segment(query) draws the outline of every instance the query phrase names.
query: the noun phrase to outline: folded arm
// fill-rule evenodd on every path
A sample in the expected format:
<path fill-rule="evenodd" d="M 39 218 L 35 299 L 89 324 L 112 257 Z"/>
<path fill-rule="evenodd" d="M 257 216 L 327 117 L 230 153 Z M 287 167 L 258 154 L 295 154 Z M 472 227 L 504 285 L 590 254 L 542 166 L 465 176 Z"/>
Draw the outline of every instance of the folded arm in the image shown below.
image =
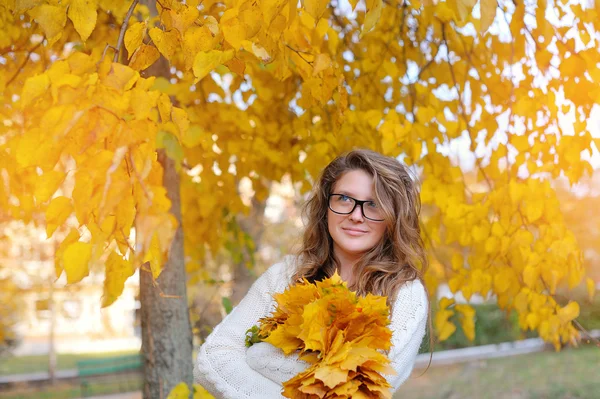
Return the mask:
<path fill-rule="evenodd" d="M 272 295 L 280 287 L 285 288 L 286 284 L 282 284 L 283 280 L 287 278 L 288 272 L 284 269 L 289 266 L 282 262 L 273 266 L 268 270 L 254 283 L 245 297 L 232 311 L 213 331 L 207 338 L 205 343 L 200 348 L 194 370 L 194 380 L 201 385 L 216 397 L 232 399 L 245 398 L 281 398 L 282 386 L 267 378 L 250 367 L 246 360 L 245 334 L 248 329 L 257 324 L 259 319 L 269 315 L 273 308 L 274 303 Z"/>
<path fill-rule="evenodd" d="M 398 293 L 392 314 L 390 327 L 393 333 L 392 338 L 392 347 L 389 353 L 391 364 L 397 374 L 392 376 L 386 376 L 391 386 L 394 392 L 404 383 L 411 373 L 423 338 L 425 334 L 429 302 L 425 289 L 420 281 L 416 280 L 404 285 Z"/>

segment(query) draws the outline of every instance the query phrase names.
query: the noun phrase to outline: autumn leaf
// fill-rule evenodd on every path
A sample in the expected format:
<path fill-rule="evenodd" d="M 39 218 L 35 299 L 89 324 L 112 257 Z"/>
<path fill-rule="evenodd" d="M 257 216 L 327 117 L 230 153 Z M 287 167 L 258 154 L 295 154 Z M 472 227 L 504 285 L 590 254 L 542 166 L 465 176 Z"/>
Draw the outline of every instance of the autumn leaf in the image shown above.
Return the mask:
<path fill-rule="evenodd" d="M 135 70 L 140 71 L 144 70 L 150 66 L 160 58 L 160 54 L 156 47 L 142 44 L 134 53 L 129 64 L 129 67 Z"/>
<path fill-rule="evenodd" d="M 146 32 L 146 28 L 147 26 L 146 22 L 135 22 L 128 27 L 125 33 L 124 40 L 125 47 L 128 53 L 128 58 L 131 58 L 138 49 L 142 44 L 144 36 Z"/>
<path fill-rule="evenodd" d="M 62 262 L 64 270 L 67 276 L 67 283 L 70 284 L 76 283 L 80 281 L 89 274 L 89 264 L 92 254 L 92 245 L 88 243 L 78 241 L 73 243 L 66 247 L 62 255 Z"/>
<path fill-rule="evenodd" d="M 560 320 L 564 323 L 570 322 L 579 316 L 580 312 L 580 308 L 578 302 L 570 302 L 569 304 L 562 308 L 558 310 L 557 314 Z"/>
<path fill-rule="evenodd" d="M 592 302 L 596 292 L 595 283 L 593 279 L 591 278 L 587 278 L 586 281 L 586 285 L 588 296 L 589 301 Z"/>
<path fill-rule="evenodd" d="M 25 84 L 22 92 L 21 99 L 23 107 L 27 106 L 36 98 L 44 94 L 49 88 L 50 82 L 48 75 L 44 74 L 40 74 L 29 78 L 25 82 Z"/>
<path fill-rule="evenodd" d="M 299 350 L 301 358 L 314 365 L 283 384 L 285 397 L 294 398 L 299 394 L 324 396 L 333 398 L 342 392 L 349 397 L 357 395 L 362 386 L 372 392 L 379 391 L 376 397 L 391 398 L 390 385 L 381 373 L 395 374 L 394 370 L 389 367 L 389 359 L 377 350 L 388 350 L 391 345 L 391 332 L 388 327 L 389 321 L 389 310 L 385 298 L 372 295 L 357 297 L 356 293 L 350 291 L 337 273 L 331 277 L 312 285 L 306 281 L 295 284 L 282 293 L 274 296 L 278 306 L 272 315 L 260 320 L 260 327 L 256 333 L 261 339 L 281 349 L 287 354 Z"/>
<path fill-rule="evenodd" d="M 221 18 L 220 22 L 220 26 L 222 31 L 225 38 L 230 44 L 233 48 L 237 50 L 241 47 L 242 41 L 246 39 L 246 34 L 245 30 L 244 25 L 242 25 L 238 18 L 238 9 L 230 9 L 225 12 Z"/>
<path fill-rule="evenodd" d="M 142 262 L 148 262 L 153 277 L 155 280 L 159 276 L 163 266 L 163 262 L 162 251 L 160 245 L 159 239 L 157 234 L 153 234 L 151 239 L 149 248 Z"/>
<path fill-rule="evenodd" d="M 53 199 L 50 203 L 46 211 L 46 232 L 48 239 L 52 236 L 55 230 L 65 222 L 68 217 L 73 211 L 73 206 L 70 199 L 64 196 L 60 196 Z"/>
<path fill-rule="evenodd" d="M 72 0 L 68 8 L 68 18 L 72 21 L 75 28 L 81 37 L 82 41 L 86 41 L 94 29 L 96 24 L 97 14 L 96 8 L 97 8 L 96 0 Z"/>
<path fill-rule="evenodd" d="M 304 7 L 309 14 L 315 18 L 315 20 L 320 19 L 326 9 L 329 2 L 328 0 L 304 0 L 303 3 Z"/>
<path fill-rule="evenodd" d="M 367 9 L 364 22 L 361 35 L 362 34 L 366 33 L 372 30 L 377 23 L 381 15 L 383 8 L 383 0 L 367 0 L 366 5 Z"/>
<path fill-rule="evenodd" d="M 45 35 L 51 43 L 54 43 L 61 35 L 67 20 L 66 10 L 64 7 L 47 4 L 41 4 L 29 11 L 30 14 L 43 30 Z"/>
<path fill-rule="evenodd" d="M 67 235 L 62 241 L 58 247 L 55 254 L 55 274 L 57 279 L 60 277 L 64 269 L 63 263 L 63 254 L 65 249 L 73 243 L 77 242 L 80 238 L 80 234 L 78 230 L 72 227 Z"/>
<path fill-rule="evenodd" d="M 497 0 L 480 0 L 480 8 L 481 22 L 480 31 L 482 34 L 486 32 L 494 21 L 496 14 Z"/>
<path fill-rule="evenodd" d="M 65 180 L 66 174 L 60 171 L 53 170 L 43 174 L 40 179 L 40 182 L 36 185 L 34 194 L 36 201 L 40 203 L 48 201 L 57 190 L 62 182 Z"/>
<path fill-rule="evenodd" d="M 476 0 L 406 2 L 399 8 L 394 2 L 349 0 L 348 13 L 331 13 L 325 1 L 307 0 L 298 4 L 283 0 L 236 1 L 201 7 L 198 1 L 160 3 L 156 16 L 141 4 L 129 17 L 123 45 L 128 50 L 129 66 L 110 62 L 131 2 L 43 1 L 5 1 L 0 9 L 0 48 L 12 50 L 0 69 L 1 110 L 0 151 L 0 213 L 3 220 L 25 223 L 46 219 L 46 232 L 62 238 L 73 210 L 82 235 L 91 234 L 94 259 L 106 260 L 112 251 L 127 256 L 130 265 L 114 262 L 126 274 L 146 261 L 157 277 L 166 258 L 177 227 L 165 186 L 165 171 L 158 160 L 159 144 L 178 160 L 186 266 L 194 276 L 208 276 L 209 270 L 200 271 L 206 257 L 224 247 L 247 246 L 247 237 L 229 232 L 230 215 L 248 215 L 247 199 L 241 196 L 236 182 L 251 180 L 255 203 L 269 197 L 270 182 L 286 178 L 306 192 L 327 162 L 348 148 L 371 148 L 398 159 L 418 173 L 422 206 L 421 228 L 430 255 L 441 258 L 423 276 L 432 293 L 442 284 L 469 299 L 475 294 L 496 296 L 500 309 L 516 311 L 522 329 L 532 329 L 556 347 L 579 340 L 570 310 L 557 307 L 551 297 L 562 289 L 586 289 L 590 298 L 596 293 L 587 258 L 581 255 L 596 248 L 588 198 L 571 198 L 560 182 L 564 177 L 571 186 L 593 180 L 594 168 L 586 154 L 595 154 L 599 143 L 588 125 L 599 96 L 600 60 L 593 38 L 599 21 L 594 11 L 577 4 L 563 3 L 560 11 L 572 17 L 570 27 L 560 27 L 546 17 L 554 5 L 542 3 L 530 8 L 522 2 L 503 8 L 491 0 L 479 2 L 480 19 L 473 16 Z M 285 300 L 275 315 L 260 327 L 267 333 L 286 325 L 280 343 L 293 347 L 292 337 L 303 331 L 310 345 L 332 344 L 334 331 L 324 339 L 301 322 L 307 290 Z M 337 304 L 348 313 L 348 323 L 335 325 L 349 336 L 387 339 L 380 323 L 367 330 L 361 327 L 365 318 L 351 316 L 353 307 L 343 305 L 343 288 L 334 286 Z M 449 338 L 459 323 L 468 331 L 472 326 L 469 315 L 445 304 L 435 322 L 438 338 Z M 330 390 L 312 371 L 299 384 L 310 394 L 356 395 L 356 377 Z M 83 238 L 73 229 L 55 256 L 56 272 L 61 272 L 64 249 Z M 159 53 L 170 62 L 163 76 L 149 75 Z M 490 29 L 497 16 L 508 29 Z M 379 378 L 366 369 L 360 370 L 373 382 Z M 118 150 L 123 157 L 117 165 L 111 161 Z M 311 315 L 320 322 L 321 310 Z M 579 45 L 569 46 L 564 37 Z"/>
<path fill-rule="evenodd" d="M 106 269 L 105 273 L 104 290 L 102 298 L 102 307 L 110 306 L 121 294 L 124 288 L 125 281 L 134 274 L 134 269 L 128 260 L 126 260 L 120 255 L 113 251 L 109 255 L 105 264 Z"/>
<path fill-rule="evenodd" d="M 213 51 L 205 52 L 201 51 L 195 56 L 193 68 L 194 75 L 195 75 L 197 80 L 201 80 L 212 70 L 218 66 L 228 61 L 232 58 L 234 54 L 233 50 L 222 51 L 216 50 L 211 50 Z"/>
<path fill-rule="evenodd" d="M 149 35 L 153 42 L 156 47 L 163 56 L 169 60 L 173 57 L 177 48 L 180 44 L 179 33 L 174 30 L 168 31 L 164 31 L 156 27 L 154 27 L 149 30 Z"/>

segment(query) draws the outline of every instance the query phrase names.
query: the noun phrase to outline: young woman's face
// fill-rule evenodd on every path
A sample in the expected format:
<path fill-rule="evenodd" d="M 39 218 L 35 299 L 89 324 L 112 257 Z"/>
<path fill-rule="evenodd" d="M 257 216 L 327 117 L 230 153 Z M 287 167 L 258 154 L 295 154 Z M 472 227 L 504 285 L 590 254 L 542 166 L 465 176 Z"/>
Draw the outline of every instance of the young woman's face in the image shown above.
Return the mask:
<path fill-rule="evenodd" d="M 334 253 L 338 259 L 355 259 L 374 247 L 383 238 L 387 224 L 383 221 L 372 221 L 364 216 L 359 205 L 358 204 L 350 214 L 336 214 L 329 206 L 327 215 L 328 229 L 334 243 Z M 349 197 L 363 201 L 373 201 L 373 203 L 365 203 L 363 206 L 367 215 L 373 219 L 377 213 L 375 199 L 372 176 L 362 170 L 353 170 L 345 173 L 334 185 L 331 194 L 343 194 L 330 199 L 330 201 L 339 201 L 338 205 L 332 204 L 335 210 L 344 209 L 345 205 L 350 209 L 352 201 Z M 368 206 L 372 209 L 367 210 Z"/>

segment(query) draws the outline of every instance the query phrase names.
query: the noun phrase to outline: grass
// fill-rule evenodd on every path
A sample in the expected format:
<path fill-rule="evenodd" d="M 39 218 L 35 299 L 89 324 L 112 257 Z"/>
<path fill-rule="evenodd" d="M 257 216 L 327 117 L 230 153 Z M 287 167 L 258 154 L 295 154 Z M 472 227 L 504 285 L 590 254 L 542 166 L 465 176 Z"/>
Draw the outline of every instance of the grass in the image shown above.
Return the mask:
<path fill-rule="evenodd" d="M 82 397 L 81 387 L 75 384 L 59 383 L 53 386 L 46 386 L 42 388 L 24 387 L 19 388 L 6 393 L 0 392 L 1 399 L 73 399 Z M 111 376 L 90 384 L 86 392 L 86 396 L 107 395 L 123 392 L 141 391 L 142 383 L 142 377 L 138 374 L 134 375 L 130 374 L 126 376 Z"/>
<path fill-rule="evenodd" d="M 40 372 L 48 372 L 48 355 L 37 355 L 35 356 L 9 357 L 5 358 L 0 358 L 0 375 L 20 374 Z M 77 361 L 87 359 L 94 359 L 110 357 L 136 353 L 136 351 L 121 351 L 119 352 L 98 353 L 80 354 L 57 354 L 57 370 L 62 370 L 75 369 Z"/>
<path fill-rule="evenodd" d="M 560 352 L 545 352 L 445 366 L 432 367 L 421 376 L 424 370 L 415 370 L 412 375 L 396 394 L 394 398 L 437 399 L 471 398 L 518 399 L 524 398 L 539 399 L 555 399 L 596 398 L 600 389 L 600 380 L 598 376 L 598 366 L 600 362 L 600 348 L 587 346 L 576 349 L 566 349 Z"/>
<path fill-rule="evenodd" d="M 421 376 L 424 370 L 415 370 L 409 379 L 396 394 L 394 398 L 435 399 L 467 399 L 471 398 L 516 399 L 585 399 L 598 397 L 600 390 L 600 380 L 598 376 L 598 366 L 600 362 L 600 348 L 589 345 L 576 349 L 566 349 L 560 352 L 545 352 L 445 366 L 431 367 Z M 1 399 L 68 399 L 81 397 L 80 385 L 63 384 L 36 390 L 24 387 L 14 391 L 0 393 Z M 141 376 L 137 375 L 116 381 L 114 376 L 96 382 L 90 385 L 90 395 L 96 395 L 124 392 L 130 389 L 137 390 L 141 385 Z M 70 369 L 76 360 L 72 355 L 63 359 L 62 365 Z M 76 358 L 89 357 L 112 356 L 116 353 L 97 355 L 80 355 Z M 34 359 L 30 358 L 23 364 L 29 364 Z"/>

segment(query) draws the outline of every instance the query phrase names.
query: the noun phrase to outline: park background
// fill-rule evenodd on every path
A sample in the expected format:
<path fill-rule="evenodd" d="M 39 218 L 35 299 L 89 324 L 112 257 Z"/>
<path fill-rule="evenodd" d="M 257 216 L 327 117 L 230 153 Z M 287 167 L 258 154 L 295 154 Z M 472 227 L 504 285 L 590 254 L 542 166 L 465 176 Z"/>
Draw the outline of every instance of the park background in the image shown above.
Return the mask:
<path fill-rule="evenodd" d="M 593 371 L 600 358 L 595 332 L 600 328 L 599 302 L 595 292 L 600 282 L 600 216 L 600 156 L 599 67 L 597 2 L 395 1 L 246 1 L 199 1 L 1 1 L 0 82 L 2 97 L 0 136 L 0 329 L 2 377 L 28 374 L 45 381 L 4 384 L 0 395 L 10 397 L 78 397 L 82 393 L 78 377 L 60 381 L 61 371 L 77 371 L 77 361 L 135 353 L 150 334 L 180 366 L 171 371 L 146 362 L 146 373 L 92 380 L 91 394 L 144 387 L 147 397 L 160 397 L 157 374 L 171 387 L 191 379 L 191 349 L 181 344 L 191 337 L 195 347 L 242 297 L 256 276 L 298 246 L 303 223 L 299 209 L 319 171 L 337 154 L 356 147 L 375 149 L 407 163 L 422 183 L 423 237 L 431 257 L 426 282 L 432 293 L 436 351 L 542 337 L 545 353 L 432 367 L 422 377 L 411 379 L 400 392 L 412 397 L 592 397 L 599 387 Z M 144 358 L 166 355 L 144 348 Z"/>

